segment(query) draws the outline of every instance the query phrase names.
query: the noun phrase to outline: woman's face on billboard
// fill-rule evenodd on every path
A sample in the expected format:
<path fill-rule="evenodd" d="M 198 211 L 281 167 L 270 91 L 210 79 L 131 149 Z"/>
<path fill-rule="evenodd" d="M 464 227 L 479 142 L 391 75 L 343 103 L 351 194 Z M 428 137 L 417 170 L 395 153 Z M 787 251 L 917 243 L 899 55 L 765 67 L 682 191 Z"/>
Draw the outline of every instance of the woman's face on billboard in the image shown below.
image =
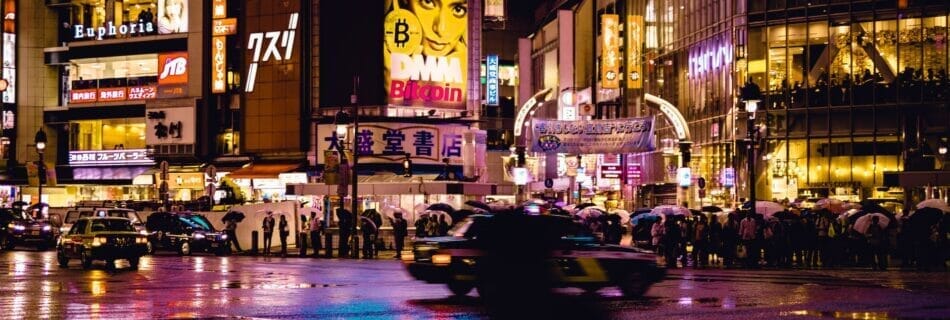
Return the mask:
<path fill-rule="evenodd" d="M 415 13 L 422 25 L 424 35 L 423 46 L 423 54 L 428 55 L 445 55 L 449 53 L 457 46 L 461 46 L 467 29 L 467 0 L 410 0 L 410 9 Z"/>

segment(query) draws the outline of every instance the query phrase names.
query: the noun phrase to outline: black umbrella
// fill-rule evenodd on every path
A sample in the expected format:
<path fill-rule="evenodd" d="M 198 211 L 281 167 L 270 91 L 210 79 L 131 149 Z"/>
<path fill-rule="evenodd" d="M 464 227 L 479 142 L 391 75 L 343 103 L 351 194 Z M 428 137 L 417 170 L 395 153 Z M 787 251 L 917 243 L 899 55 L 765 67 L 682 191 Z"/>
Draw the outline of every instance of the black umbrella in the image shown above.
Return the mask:
<path fill-rule="evenodd" d="M 475 200 L 469 200 L 465 202 L 466 205 L 479 209 L 489 212 L 493 211 L 492 210 L 491 206 L 483 202 Z"/>
<path fill-rule="evenodd" d="M 471 210 L 465 209 L 461 209 L 450 213 L 449 214 L 452 219 L 454 225 L 455 224 L 463 220 L 467 217 L 471 215 L 475 214 L 475 212 Z"/>
<path fill-rule="evenodd" d="M 725 211 L 721 208 L 717 206 L 705 206 L 701 208 L 702 213 L 703 212 L 708 212 L 713 213 L 718 212 L 722 212 Z"/>
<path fill-rule="evenodd" d="M 430 210 L 441 211 L 448 213 L 452 213 L 456 210 L 451 206 L 447 204 L 443 203 L 437 203 L 429 206 L 428 206 L 426 210 Z"/>
<path fill-rule="evenodd" d="M 880 213 L 884 215 L 892 221 L 896 221 L 896 215 L 879 204 L 879 203 L 868 200 L 864 200 L 859 203 L 861 207 L 861 210 L 870 213 Z M 895 223 L 890 225 L 896 225 Z"/>
<path fill-rule="evenodd" d="M 797 219 L 800 217 L 788 211 L 781 211 L 776 213 L 772 216 L 774 217 L 781 220 L 792 220 Z"/>
<path fill-rule="evenodd" d="M 850 224 L 854 224 L 858 218 L 859 218 L 866 215 L 872 213 L 867 211 L 862 210 L 848 217 Z"/>
<path fill-rule="evenodd" d="M 578 204 L 575 208 L 576 211 L 579 211 L 585 208 L 589 207 L 596 206 L 595 204 L 591 203 L 585 203 L 581 204 Z"/>
<path fill-rule="evenodd" d="M 225 214 L 222 218 L 222 222 L 227 222 L 225 221 L 233 220 L 238 223 L 242 221 L 245 217 L 245 213 L 238 211 L 229 211 L 229 212 Z"/>
<path fill-rule="evenodd" d="M 940 209 L 930 208 L 922 208 L 917 210 L 909 216 L 907 223 L 917 227 L 929 227 L 939 222 L 944 217 L 944 213 Z"/>

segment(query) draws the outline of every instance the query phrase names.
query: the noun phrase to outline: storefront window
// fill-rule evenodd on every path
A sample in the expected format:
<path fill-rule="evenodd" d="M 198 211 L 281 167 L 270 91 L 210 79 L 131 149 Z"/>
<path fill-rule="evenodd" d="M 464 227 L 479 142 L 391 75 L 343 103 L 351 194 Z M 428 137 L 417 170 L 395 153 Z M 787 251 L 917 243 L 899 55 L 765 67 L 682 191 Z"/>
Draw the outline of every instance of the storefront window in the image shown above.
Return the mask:
<path fill-rule="evenodd" d="M 899 19 L 899 32 L 898 36 L 899 48 L 898 61 L 899 59 L 898 69 L 900 73 L 898 77 L 901 99 L 905 101 L 918 101 L 920 98 L 922 83 L 924 76 L 922 68 L 923 53 L 922 48 L 922 39 L 923 35 L 922 30 L 921 19 L 917 18 Z"/>
<path fill-rule="evenodd" d="M 127 118 L 125 119 L 114 119 L 94 120 L 76 121 L 70 123 L 71 140 L 70 149 L 74 151 L 97 150 L 138 149 L 145 149 L 146 145 L 145 140 L 145 126 L 144 119 Z"/>
<path fill-rule="evenodd" d="M 70 83 L 73 89 L 89 89 L 101 87 L 123 87 L 131 84 L 140 85 L 153 84 L 157 83 L 158 54 L 145 54 L 139 55 L 99 58 L 81 59 L 72 60 L 68 67 Z"/>

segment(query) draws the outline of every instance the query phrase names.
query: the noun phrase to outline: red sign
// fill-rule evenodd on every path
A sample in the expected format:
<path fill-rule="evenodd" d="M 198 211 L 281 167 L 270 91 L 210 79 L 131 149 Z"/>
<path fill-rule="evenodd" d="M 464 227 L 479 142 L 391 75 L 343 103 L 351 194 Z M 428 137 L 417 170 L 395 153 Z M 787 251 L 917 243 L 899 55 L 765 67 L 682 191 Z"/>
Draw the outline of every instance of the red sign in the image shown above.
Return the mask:
<path fill-rule="evenodd" d="M 98 90 L 98 101 L 102 102 L 121 101 L 126 100 L 126 93 L 127 89 L 124 87 L 119 88 L 106 88 Z"/>
<path fill-rule="evenodd" d="M 617 165 L 606 165 L 601 167 L 601 178 L 606 179 L 619 179 L 622 173 L 621 166 Z"/>
<path fill-rule="evenodd" d="M 175 52 L 171 53 L 159 54 L 159 72 L 160 72 L 158 81 L 159 85 L 174 84 L 186 84 L 188 80 L 187 63 L 188 56 L 187 52 Z"/>
<path fill-rule="evenodd" d="M 85 89 L 81 90 L 70 90 L 70 103 L 88 103 L 97 101 L 98 93 L 98 89 Z"/>
<path fill-rule="evenodd" d="M 128 87 L 128 100 L 143 100 L 152 99 L 156 98 L 157 94 L 157 88 L 154 86 L 140 86 L 136 87 Z"/>

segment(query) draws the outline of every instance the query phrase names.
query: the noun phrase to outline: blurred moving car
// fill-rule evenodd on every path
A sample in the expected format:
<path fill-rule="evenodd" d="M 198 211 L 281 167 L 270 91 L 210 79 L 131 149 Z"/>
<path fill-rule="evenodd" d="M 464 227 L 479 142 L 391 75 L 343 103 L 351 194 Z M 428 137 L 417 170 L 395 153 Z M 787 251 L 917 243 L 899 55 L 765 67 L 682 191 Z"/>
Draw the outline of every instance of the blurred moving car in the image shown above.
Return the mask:
<path fill-rule="evenodd" d="M 95 216 L 102 217 L 120 217 L 129 219 L 133 226 L 135 231 L 144 233 L 146 229 L 145 225 L 139 215 L 135 210 L 122 208 L 107 208 L 85 207 L 78 207 L 74 208 L 71 208 L 66 211 L 62 227 L 59 229 L 63 233 L 67 232 L 75 222 L 84 217 L 91 217 Z"/>
<path fill-rule="evenodd" d="M 150 253 L 161 250 L 174 251 L 181 255 L 189 255 L 195 252 L 207 252 L 219 255 L 225 255 L 230 253 L 230 248 L 227 243 L 227 237 L 225 233 L 216 231 L 210 221 L 202 215 L 189 212 L 155 212 L 147 219 L 146 226 L 150 247 Z"/>
<path fill-rule="evenodd" d="M 588 291 L 595 291 L 603 287 L 618 286 L 625 296 L 636 297 L 645 293 L 651 285 L 663 279 L 666 270 L 657 266 L 657 257 L 651 252 L 636 248 L 598 243 L 584 227 L 565 217 L 518 215 L 515 229 L 497 225 L 498 215 L 472 215 L 455 226 L 446 237 L 427 238 L 417 239 L 413 246 L 413 254 L 404 258 L 406 269 L 416 279 L 431 283 L 446 284 L 452 293 L 463 296 L 476 287 L 481 297 L 498 294 L 507 285 L 519 285 L 505 282 L 519 278 L 518 274 L 489 279 L 510 272 L 516 272 L 505 266 L 513 258 L 519 260 L 523 257 L 538 257 L 540 263 L 528 262 L 543 269 L 525 272 L 542 274 L 546 284 L 555 287 L 578 287 Z M 526 245 L 518 242 L 532 242 Z"/>
<path fill-rule="evenodd" d="M 20 208 L 0 208 L 0 246 L 4 249 L 11 250 L 18 246 L 33 246 L 39 250 L 44 250 L 56 246 L 56 240 L 60 232 L 48 219 L 36 219 L 26 211 Z"/>
<path fill-rule="evenodd" d="M 70 259 L 80 259 L 84 268 L 90 268 L 94 260 L 105 260 L 109 268 L 114 268 L 116 259 L 126 259 L 133 270 L 138 268 L 140 257 L 146 253 L 147 247 L 147 240 L 145 236 L 135 231 L 131 221 L 127 218 L 115 217 L 84 217 L 77 220 L 70 229 L 59 241 L 57 248 L 57 259 L 60 267 L 67 267 Z"/>

